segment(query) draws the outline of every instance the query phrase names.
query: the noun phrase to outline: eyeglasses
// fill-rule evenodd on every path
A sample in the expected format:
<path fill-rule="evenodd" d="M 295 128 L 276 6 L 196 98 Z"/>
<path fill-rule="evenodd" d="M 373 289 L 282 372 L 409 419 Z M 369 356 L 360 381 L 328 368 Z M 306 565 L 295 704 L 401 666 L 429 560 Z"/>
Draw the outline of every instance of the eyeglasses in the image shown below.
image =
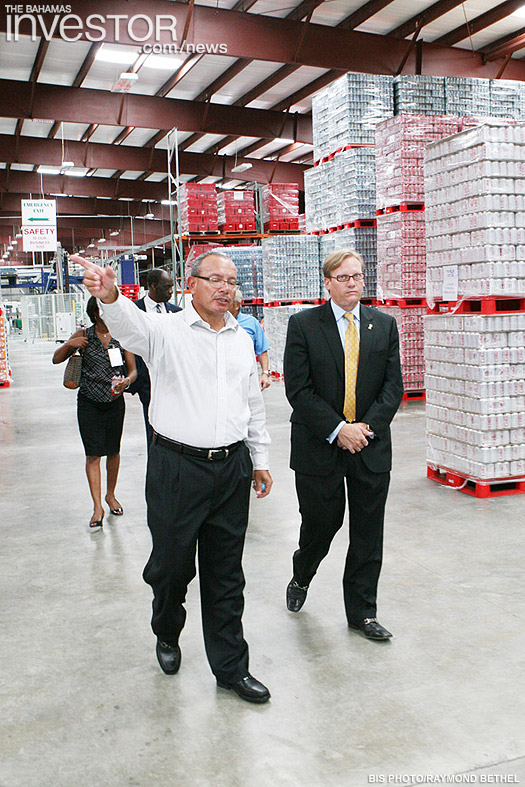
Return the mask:
<path fill-rule="evenodd" d="M 365 277 L 363 273 L 357 273 L 352 275 L 348 274 L 342 274 L 334 276 L 328 276 L 328 278 L 333 279 L 340 283 L 345 283 L 352 279 L 356 283 L 363 282 Z"/>
<path fill-rule="evenodd" d="M 202 279 L 207 281 L 215 288 L 219 288 L 223 283 L 232 288 L 236 288 L 239 284 L 238 280 L 234 279 L 224 279 L 218 276 L 213 275 L 209 276 L 193 275 L 193 279 L 194 278 Z"/>

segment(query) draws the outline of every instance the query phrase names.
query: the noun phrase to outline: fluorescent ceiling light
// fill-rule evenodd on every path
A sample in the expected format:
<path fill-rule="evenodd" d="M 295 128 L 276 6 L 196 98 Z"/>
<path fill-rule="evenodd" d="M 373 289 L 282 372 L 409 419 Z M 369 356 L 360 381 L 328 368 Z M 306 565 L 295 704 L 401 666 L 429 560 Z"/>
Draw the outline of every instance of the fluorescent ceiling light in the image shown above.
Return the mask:
<path fill-rule="evenodd" d="M 176 200 L 172 200 L 167 199 L 163 200 L 161 202 L 162 205 L 175 205 L 177 204 Z"/>
<path fill-rule="evenodd" d="M 110 236 L 115 236 L 119 235 L 120 230 L 114 230 L 109 233 Z"/>
<path fill-rule="evenodd" d="M 61 165 L 61 170 L 73 168 L 75 165 L 73 161 L 63 161 Z"/>
<path fill-rule="evenodd" d="M 285 138 L 277 137 L 272 141 L 277 142 L 281 142 L 290 144 L 294 143 L 295 140 L 291 138 Z"/>
<path fill-rule="evenodd" d="M 231 169 L 231 172 L 238 173 L 240 173 L 248 170 L 252 168 L 254 164 L 247 162 L 245 162 L 235 166 Z"/>
<path fill-rule="evenodd" d="M 174 56 L 154 55 L 150 55 L 145 62 L 143 66 L 145 68 L 149 68 L 161 70 L 174 70 L 184 62 L 186 58 L 185 56 Z"/>
<path fill-rule="evenodd" d="M 17 238 L 21 238 L 22 237 L 22 233 L 20 232 L 18 232 L 15 237 Z"/>
<path fill-rule="evenodd" d="M 124 50 L 123 48 L 111 48 L 103 45 L 98 51 L 94 59 L 104 62 L 127 64 L 134 63 L 137 57 L 137 52 L 135 51 Z"/>
<path fill-rule="evenodd" d="M 57 167 L 44 165 L 40 165 L 37 170 L 38 173 L 41 174 L 57 175 L 60 174 L 60 169 Z"/>
<path fill-rule="evenodd" d="M 104 243 L 106 242 L 106 238 L 104 237 L 100 237 L 102 238 L 99 238 L 97 242 L 100 243 Z"/>
<path fill-rule="evenodd" d="M 145 214 L 144 218 L 147 219 L 153 219 L 155 218 L 155 214 L 150 212 L 146 214 Z"/>
<path fill-rule="evenodd" d="M 12 242 L 13 245 L 17 245 L 18 243 L 19 242 L 15 239 L 13 239 Z"/>
<path fill-rule="evenodd" d="M 525 4 L 518 9 L 509 15 L 509 17 L 512 17 L 525 18 Z"/>
<path fill-rule="evenodd" d="M 87 250 L 83 249 L 79 249 L 78 254 L 86 253 L 84 252 Z"/>
<path fill-rule="evenodd" d="M 77 169 L 75 170 L 68 170 L 65 174 L 69 177 L 84 177 L 87 175 L 88 169 L 80 170 L 81 169 Z"/>
<path fill-rule="evenodd" d="M 95 244 L 94 242 L 90 242 L 92 243 L 88 244 L 87 248 L 95 248 Z"/>
<path fill-rule="evenodd" d="M 123 72 L 115 83 L 111 89 L 112 92 L 126 92 L 130 90 L 133 85 L 137 82 L 139 78 L 138 74 L 131 72 Z"/>

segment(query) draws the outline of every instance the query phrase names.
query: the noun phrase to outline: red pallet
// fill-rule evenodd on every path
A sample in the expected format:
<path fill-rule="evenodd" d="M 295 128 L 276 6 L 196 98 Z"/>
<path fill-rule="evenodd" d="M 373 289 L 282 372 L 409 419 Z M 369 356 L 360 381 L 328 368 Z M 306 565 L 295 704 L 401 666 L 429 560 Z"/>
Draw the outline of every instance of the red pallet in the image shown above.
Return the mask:
<path fill-rule="evenodd" d="M 253 299 L 243 299 L 243 305 L 248 305 L 246 306 L 253 305 L 263 305 L 264 303 L 262 298 L 255 298 Z"/>
<path fill-rule="evenodd" d="M 0 381 L 0 388 L 6 388 L 10 387 L 11 383 L 9 380 L 4 380 L 6 381 Z"/>
<path fill-rule="evenodd" d="M 402 401 L 426 401 L 426 390 L 415 390 L 413 391 L 405 391 L 402 397 Z"/>
<path fill-rule="evenodd" d="M 374 218 L 368 218 L 366 219 L 360 219 L 347 223 L 342 226 L 345 228 L 352 228 L 373 227 L 377 227 L 377 220 Z"/>
<path fill-rule="evenodd" d="M 452 471 L 446 468 L 438 468 L 427 465 L 427 476 L 428 478 L 451 488 L 455 488 L 464 493 L 479 498 L 487 498 L 507 496 L 525 493 L 525 481 L 521 479 L 513 478 L 486 480 L 471 479 L 455 471 Z"/>
<path fill-rule="evenodd" d="M 425 208 L 425 204 L 422 202 L 406 202 L 408 203 L 403 203 L 378 209 L 376 212 L 378 216 L 391 213 L 398 212 L 422 212 Z"/>
<path fill-rule="evenodd" d="M 489 296 L 484 296 L 474 299 L 467 299 L 460 301 L 436 301 L 433 307 L 428 307 L 428 314 L 437 314 L 454 312 L 456 314 L 480 314 L 491 315 L 505 313 L 516 313 L 525 311 L 525 297 Z"/>
<path fill-rule="evenodd" d="M 381 305 L 389 307 L 409 308 L 416 307 L 427 307 L 427 303 L 425 298 L 419 297 L 417 298 L 386 298 Z"/>

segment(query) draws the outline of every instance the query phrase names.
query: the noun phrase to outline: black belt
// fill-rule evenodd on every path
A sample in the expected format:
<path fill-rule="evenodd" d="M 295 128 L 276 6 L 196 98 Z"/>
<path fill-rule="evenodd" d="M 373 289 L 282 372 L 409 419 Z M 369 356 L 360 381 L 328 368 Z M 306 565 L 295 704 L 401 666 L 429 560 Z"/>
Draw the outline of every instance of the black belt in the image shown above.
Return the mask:
<path fill-rule="evenodd" d="M 242 445 L 244 441 L 239 441 L 226 446 L 215 448 L 200 448 L 184 444 L 167 438 L 154 432 L 152 442 L 157 443 L 165 447 L 180 453 L 211 461 L 220 461 L 225 459 Z"/>

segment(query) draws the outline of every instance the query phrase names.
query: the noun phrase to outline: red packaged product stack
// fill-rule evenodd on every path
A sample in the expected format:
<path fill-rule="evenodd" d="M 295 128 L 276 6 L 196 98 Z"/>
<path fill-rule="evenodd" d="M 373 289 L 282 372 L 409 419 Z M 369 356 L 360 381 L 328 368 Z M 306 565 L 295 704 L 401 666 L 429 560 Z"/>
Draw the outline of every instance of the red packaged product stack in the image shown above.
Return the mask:
<path fill-rule="evenodd" d="M 219 227 L 222 232 L 231 232 L 236 231 L 240 232 L 255 231 L 255 204 L 253 191 L 249 190 L 225 190 L 218 193 L 217 197 L 218 217 Z"/>
<path fill-rule="evenodd" d="M 264 186 L 263 191 L 263 219 L 265 232 L 272 231 L 299 231 L 299 189 L 298 184 L 289 183 L 281 184 L 276 183 Z"/>
<path fill-rule="evenodd" d="M 180 187 L 180 207 L 181 211 L 180 222 L 180 229 L 183 234 L 198 232 L 218 232 L 217 195 L 215 184 L 193 183 L 186 183 Z"/>

